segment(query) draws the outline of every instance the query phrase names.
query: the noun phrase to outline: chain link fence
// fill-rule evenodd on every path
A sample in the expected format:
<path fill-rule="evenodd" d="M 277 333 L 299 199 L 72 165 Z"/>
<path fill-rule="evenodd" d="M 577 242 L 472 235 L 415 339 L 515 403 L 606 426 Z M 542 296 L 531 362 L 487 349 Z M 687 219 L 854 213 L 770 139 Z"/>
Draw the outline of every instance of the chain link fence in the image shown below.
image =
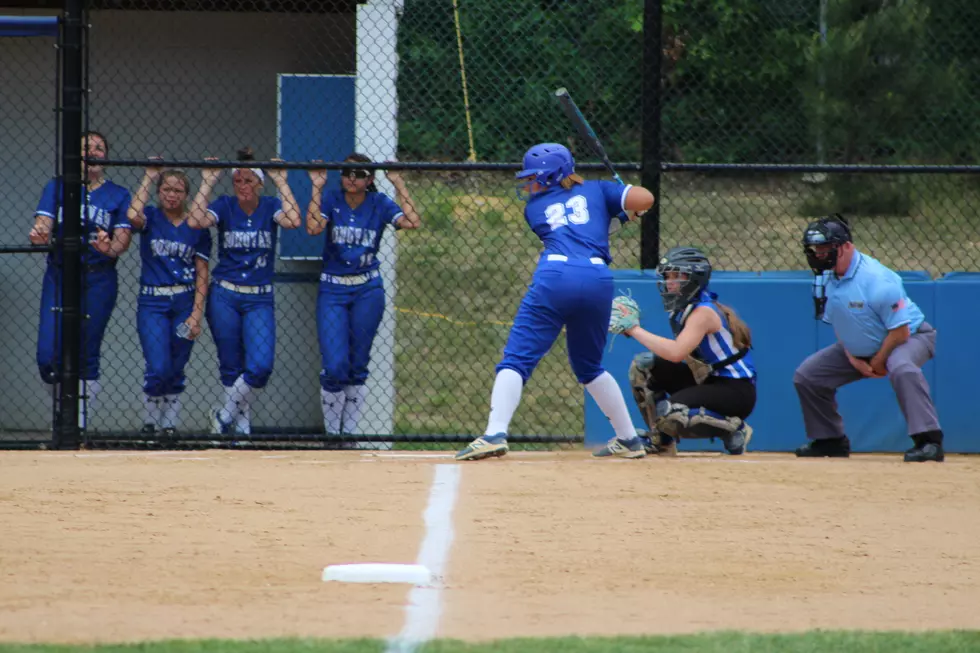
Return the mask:
<path fill-rule="evenodd" d="M 645 128 L 656 111 L 660 161 L 648 161 L 641 180 L 657 180 L 660 247 L 689 242 L 704 247 L 720 270 L 804 269 L 799 237 L 808 219 L 837 210 L 851 217 L 858 246 L 892 267 L 940 273 L 978 268 L 976 105 L 978 47 L 971 31 L 980 10 L 966 2 L 831 0 L 680 0 L 605 2 L 594 0 L 296 0 L 292 1 L 92 0 L 86 13 L 84 127 L 104 133 L 109 149 L 105 176 L 127 194 L 113 224 L 134 234 L 112 271 L 119 285 L 100 349 L 99 389 L 89 389 L 83 440 L 92 445 L 270 445 L 346 447 L 451 446 L 483 433 L 494 374 L 512 319 L 535 265 L 540 244 L 527 229 L 511 178 L 526 147 L 542 140 L 567 142 L 580 161 L 595 161 L 553 100 L 556 87 L 569 88 L 628 182 L 639 183 Z M 35 364 L 45 256 L 25 251 L 44 185 L 59 170 L 57 35 L 12 35 L 0 36 L 0 125 L 7 246 L 0 260 L 5 337 L 0 446 L 49 442 L 55 403 Z M 561 339 L 536 370 L 513 423 L 513 442 L 578 442 L 583 436 L 583 392 L 568 369 Z M 189 217 L 209 167 L 223 171 L 207 198 L 218 225 L 176 232 L 180 220 L 140 234 L 126 215 L 167 202 L 151 184 L 146 203 L 134 202 L 151 156 L 187 173 L 186 206 Z M 418 229 L 383 227 L 342 203 L 341 171 L 353 167 L 373 173 L 378 192 L 421 216 Z M 260 196 L 282 202 L 283 214 L 237 212 L 236 166 L 262 169 Z M 312 161 L 323 160 L 332 226 L 319 235 L 308 234 Z M 610 237 L 614 268 L 640 268 L 644 231 L 634 224 Z M 190 347 L 175 328 L 197 309 L 201 326 L 182 374 L 171 363 Z M 208 297 L 194 309 L 196 260 L 208 259 Z M 145 267 L 162 254 L 187 278 L 156 277 Z M 145 406 L 150 377 L 164 367 L 174 383 L 154 386 L 158 401 Z M 144 327 L 151 303 L 167 315 L 166 329 Z M 285 219 L 292 205 L 275 181 L 281 169 L 300 220 Z M 639 55 L 657 34 L 662 57 L 652 62 Z M 189 287 L 172 295 L 146 295 L 146 286 Z M 643 79 L 660 78 L 658 96 L 643 98 Z M 341 260 L 335 246 L 323 261 L 326 239 L 355 257 Z M 3 10 L 4 16 L 36 16 L 44 10 Z M 362 153 L 373 163 L 344 163 L 352 152 Z M 235 160 L 246 146 L 254 152 L 254 163 Z M 212 235 L 210 255 L 203 253 L 200 232 Z M 873 165 L 934 166 L 866 171 Z M 247 316 L 264 315 L 257 328 Z M 593 164 L 586 177 L 604 174 Z"/>

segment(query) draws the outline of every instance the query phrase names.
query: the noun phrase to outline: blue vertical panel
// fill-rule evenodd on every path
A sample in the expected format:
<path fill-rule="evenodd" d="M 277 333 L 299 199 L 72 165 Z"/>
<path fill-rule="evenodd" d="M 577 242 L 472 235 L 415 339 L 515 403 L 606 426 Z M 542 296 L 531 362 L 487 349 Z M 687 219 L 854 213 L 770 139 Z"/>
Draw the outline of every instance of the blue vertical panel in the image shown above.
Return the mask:
<path fill-rule="evenodd" d="M 287 161 L 308 161 L 317 159 L 325 161 L 341 161 L 355 149 L 355 77 L 348 75 L 280 75 L 278 93 L 279 111 L 278 156 Z M 325 236 L 310 237 L 303 228 L 292 230 L 282 230 L 280 234 L 280 259 L 320 259 Z M 311 183 L 306 170 L 290 170 L 288 174 L 289 183 L 304 216 L 311 195 Z M 340 189 L 339 171 L 331 170 L 328 174 L 327 189 Z"/>
<path fill-rule="evenodd" d="M 938 416 L 945 435 L 944 446 L 947 451 L 980 453 L 980 430 L 978 426 L 977 377 L 980 364 L 980 273 L 949 273 L 935 282 L 937 311 L 933 325 L 937 328 L 936 363 L 939 385 L 935 392 Z"/>

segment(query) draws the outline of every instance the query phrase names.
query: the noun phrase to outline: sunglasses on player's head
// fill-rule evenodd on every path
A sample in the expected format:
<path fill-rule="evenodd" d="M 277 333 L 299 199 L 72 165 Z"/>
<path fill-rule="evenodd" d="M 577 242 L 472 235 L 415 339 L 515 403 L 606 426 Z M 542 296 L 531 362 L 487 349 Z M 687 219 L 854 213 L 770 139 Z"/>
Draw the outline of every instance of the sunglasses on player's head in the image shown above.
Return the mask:
<path fill-rule="evenodd" d="M 369 178 L 372 175 L 369 171 L 361 169 L 343 168 L 341 172 L 342 177 L 350 177 L 352 176 L 356 179 L 361 180 Z"/>

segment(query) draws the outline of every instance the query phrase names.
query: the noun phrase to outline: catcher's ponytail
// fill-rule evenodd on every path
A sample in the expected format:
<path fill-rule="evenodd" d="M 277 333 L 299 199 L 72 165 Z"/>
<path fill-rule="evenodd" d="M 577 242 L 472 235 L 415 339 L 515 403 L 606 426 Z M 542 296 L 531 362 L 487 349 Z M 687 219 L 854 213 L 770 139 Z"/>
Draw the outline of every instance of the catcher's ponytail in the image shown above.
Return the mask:
<path fill-rule="evenodd" d="M 728 324 L 729 331 L 731 332 L 734 346 L 739 350 L 751 348 L 752 344 L 751 331 L 747 325 L 737 314 L 732 308 L 717 301 L 715 306 L 723 313 Z"/>

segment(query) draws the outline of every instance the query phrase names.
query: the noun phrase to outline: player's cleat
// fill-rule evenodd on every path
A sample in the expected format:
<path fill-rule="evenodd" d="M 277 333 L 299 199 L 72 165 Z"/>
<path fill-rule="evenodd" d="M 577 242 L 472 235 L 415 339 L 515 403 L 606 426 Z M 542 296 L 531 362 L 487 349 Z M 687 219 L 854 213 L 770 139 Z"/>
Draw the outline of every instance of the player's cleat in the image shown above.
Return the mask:
<path fill-rule="evenodd" d="M 608 441 L 606 445 L 593 452 L 593 457 L 603 457 L 616 456 L 629 459 L 636 459 L 645 457 L 647 454 L 644 444 L 640 438 L 636 437 L 628 441 L 620 440 L 617 436 Z"/>
<path fill-rule="evenodd" d="M 177 433 L 176 428 L 172 427 L 167 427 L 162 429 L 161 436 L 162 441 L 172 442 L 176 442 L 177 438 Z"/>
<path fill-rule="evenodd" d="M 655 445 L 647 430 L 643 435 L 638 436 L 643 444 L 645 452 L 649 455 L 655 455 L 669 457 L 673 457 L 677 455 L 677 446 L 675 438 L 661 434 L 658 435 L 658 441 Z"/>
<path fill-rule="evenodd" d="M 745 452 L 752 437 L 753 431 L 752 427 L 747 423 L 743 421 L 742 426 L 736 431 L 724 437 L 723 440 L 726 451 L 731 455 L 740 455 Z"/>
<path fill-rule="evenodd" d="M 850 451 L 850 443 L 848 438 L 845 436 L 840 438 L 816 439 L 810 441 L 795 450 L 796 457 L 836 457 L 845 458 L 849 457 Z"/>
<path fill-rule="evenodd" d="M 904 462 L 925 462 L 929 461 L 940 462 L 944 462 L 944 450 L 940 444 L 932 443 L 925 443 L 920 446 L 913 447 L 905 452 L 904 457 Z"/>
<path fill-rule="evenodd" d="M 211 426 L 211 434 L 216 435 L 227 435 L 232 433 L 232 422 L 225 422 L 221 419 L 220 410 L 219 408 L 214 408 L 209 411 Z"/>
<path fill-rule="evenodd" d="M 156 428 L 154 424 L 144 424 L 140 431 L 140 435 L 146 437 L 150 437 L 155 436 L 156 432 Z"/>
<path fill-rule="evenodd" d="M 478 460 L 490 457 L 500 457 L 505 455 L 509 450 L 505 433 L 499 433 L 494 435 L 488 435 L 478 438 L 456 454 L 455 459 L 460 461 L 473 460 Z"/>

